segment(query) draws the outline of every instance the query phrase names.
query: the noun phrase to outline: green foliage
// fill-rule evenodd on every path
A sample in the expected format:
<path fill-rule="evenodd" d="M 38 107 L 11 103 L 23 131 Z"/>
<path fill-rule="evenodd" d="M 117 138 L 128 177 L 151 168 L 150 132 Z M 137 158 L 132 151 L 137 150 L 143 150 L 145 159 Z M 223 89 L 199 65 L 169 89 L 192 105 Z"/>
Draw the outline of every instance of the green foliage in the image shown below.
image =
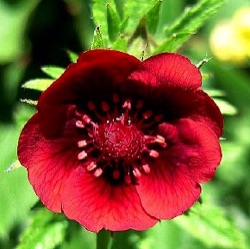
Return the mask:
<path fill-rule="evenodd" d="M 200 241 L 209 248 L 213 248 L 217 247 L 222 248 L 243 249 L 247 249 L 246 240 L 243 233 L 237 229 L 233 223 L 222 208 L 218 206 L 214 202 L 211 206 L 211 199 L 209 202 L 207 201 L 203 205 L 197 204 L 191 210 L 187 216 L 183 215 L 175 219 L 174 221 L 185 230 L 190 234 Z"/>
<path fill-rule="evenodd" d="M 160 10 L 162 2 L 162 0 L 158 0 L 152 7 L 148 12 L 146 15 L 147 25 L 147 27 L 150 33 L 155 34 L 156 31 L 158 26 L 160 15 Z"/>
<path fill-rule="evenodd" d="M 20 4 L 7 5 L 5 1 L 0 1 L 0 18 L 1 22 L 0 29 L 0 37 L 1 35 L 0 44 L 0 62 L 3 63 L 9 62 L 14 59 L 15 59 L 23 53 L 25 49 L 25 45 L 26 41 L 25 36 L 25 26 L 27 23 L 32 12 L 39 2 L 39 0 L 32 0 L 28 1 L 24 1 Z"/>
<path fill-rule="evenodd" d="M 186 9 L 182 16 L 175 21 L 171 26 L 166 29 L 165 34 L 166 38 L 153 53 L 156 54 L 164 51 L 173 52 L 177 50 L 181 46 L 190 38 L 192 34 L 196 33 L 200 27 L 204 24 L 206 20 L 214 14 L 225 1 L 226 0 L 200 0 L 195 6 Z"/>
<path fill-rule="evenodd" d="M 22 87 L 24 88 L 31 89 L 35 90 L 42 91 L 46 90 L 53 82 L 53 80 L 51 79 L 33 79 L 35 80 L 30 80 L 23 84 Z M 46 66 L 46 70 L 49 69 L 46 73 L 53 77 L 52 75 L 56 76 L 56 71 L 53 71 L 53 73 L 50 72 L 51 68 L 47 67 Z"/>
<path fill-rule="evenodd" d="M 28 217 L 28 213 L 31 206 L 33 206 L 37 198 L 34 193 L 32 188 L 28 182 L 26 170 L 22 167 L 12 171 L 7 171 L 11 165 L 16 165 L 16 147 L 19 134 L 23 125 L 23 119 L 27 120 L 27 116 L 29 117 L 33 112 L 30 108 L 26 108 L 18 108 L 16 112 L 17 116 L 14 124 L 0 124 L 0 149 L 1 153 L 0 174 L 0 191 L 1 195 L 0 208 L 0 239 L 5 238 L 7 243 L 12 243 L 9 235 L 9 231 L 20 222 L 23 222 L 24 224 Z"/>
<path fill-rule="evenodd" d="M 119 35 L 119 29 L 121 24 L 120 23 L 120 19 L 118 14 L 113 8 L 110 4 L 108 4 L 106 5 L 107 13 L 107 19 L 108 35 L 111 42 L 115 41 Z"/>
<path fill-rule="evenodd" d="M 106 5 L 107 5 L 107 1 L 103 0 L 93 0 L 92 6 L 92 10 L 94 22 L 95 24 L 98 28 L 98 30 L 100 29 L 102 33 L 103 39 L 106 40 L 108 39 L 108 35 L 107 16 L 107 10 L 108 12 Z M 110 0 L 112 1 L 108 1 L 109 5 L 111 6 L 115 6 L 115 4 L 114 0 Z M 94 36 L 96 35 L 95 33 Z"/>
<path fill-rule="evenodd" d="M 114 43 L 112 45 L 112 49 L 125 52 L 127 51 L 127 42 L 124 37 L 125 36 L 122 36 L 118 37 Z"/>
<path fill-rule="evenodd" d="M 126 29 L 126 32 L 130 33 L 134 32 L 140 23 L 142 18 L 145 18 L 146 15 L 152 7 L 153 6 L 154 6 L 157 1 L 155 0 L 149 0 L 147 1 L 125 1 L 124 4 L 124 16 L 129 18 L 129 22 Z"/>
<path fill-rule="evenodd" d="M 83 228 L 81 225 L 74 221 L 72 221 L 68 220 L 68 226 L 67 231 L 66 238 L 60 247 L 60 249 L 78 249 L 79 247 L 85 249 L 95 249 L 96 247 L 96 233 L 91 233 Z"/>
<path fill-rule="evenodd" d="M 44 208 L 40 208 L 35 214 L 32 218 L 31 222 L 29 226 L 23 234 L 21 238 L 20 244 L 15 249 L 37 249 L 41 248 L 46 249 L 52 249 L 56 246 L 62 243 L 64 239 L 66 231 L 67 225 L 67 221 L 58 219 L 57 216 L 50 212 Z"/>
<path fill-rule="evenodd" d="M 151 32 L 152 34 L 156 32 L 158 26 L 160 15 L 161 0 L 153 0 L 149 1 L 125 1 L 119 4 L 112 1 L 107 4 L 103 1 L 94 1 L 93 6 L 93 12 L 94 20 L 97 26 L 101 29 L 102 35 L 101 39 L 103 43 L 97 42 L 97 46 L 92 46 L 92 48 L 99 48 L 104 46 L 104 45 L 114 47 L 115 49 L 119 49 L 119 45 L 126 42 L 130 45 L 134 39 L 140 37 L 143 39 L 147 40 L 147 37 L 143 33 Z M 120 11 L 125 18 L 121 18 L 121 14 L 117 10 L 117 6 L 119 6 Z M 122 52 L 128 47 L 122 44 Z M 106 15 L 104 15 L 103 9 L 106 5 Z M 98 40 L 98 36 L 95 32 L 94 36 L 97 36 L 94 40 Z M 106 23 L 103 22 L 104 18 L 106 19 Z M 106 40 L 108 44 L 106 45 Z"/>
<path fill-rule="evenodd" d="M 104 230 L 100 230 L 102 231 L 98 232 L 97 237 L 97 244 L 96 249 L 110 249 L 111 243 L 110 244 L 111 240 L 111 235 L 110 231 Z"/>
<path fill-rule="evenodd" d="M 181 32 L 179 33 L 174 33 L 170 35 L 157 47 L 153 53 L 153 54 L 157 54 L 163 52 L 175 52 L 190 36 L 194 34 L 195 33 L 187 32 Z"/>
<path fill-rule="evenodd" d="M 121 23 L 120 21 L 120 26 L 119 27 L 120 33 L 123 33 L 128 24 L 129 20 L 129 19 L 127 16 Z"/>
<path fill-rule="evenodd" d="M 38 102 L 38 101 L 27 99 L 20 99 L 20 101 L 27 104 L 32 106 L 36 106 Z"/>
<path fill-rule="evenodd" d="M 228 115 L 233 115 L 237 114 L 237 109 L 231 104 L 229 102 L 222 99 L 214 98 L 215 103 L 216 103 L 223 114 Z"/>
<path fill-rule="evenodd" d="M 91 49 L 94 49 L 105 48 L 104 42 L 102 36 L 101 32 L 99 27 L 98 26 L 94 32 L 93 40 L 91 45 Z"/>
<path fill-rule="evenodd" d="M 45 66 L 41 68 L 44 73 L 45 73 L 52 78 L 55 79 L 59 78 L 63 73 L 65 70 L 65 69 L 60 67 L 54 66 Z"/>
<path fill-rule="evenodd" d="M 221 97 L 225 96 L 225 92 L 221 90 L 215 89 L 205 89 L 205 91 L 209 96 L 214 97 Z"/>
<path fill-rule="evenodd" d="M 73 52 L 68 50 L 67 52 L 71 62 L 76 62 L 78 58 L 79 55 Z"/>

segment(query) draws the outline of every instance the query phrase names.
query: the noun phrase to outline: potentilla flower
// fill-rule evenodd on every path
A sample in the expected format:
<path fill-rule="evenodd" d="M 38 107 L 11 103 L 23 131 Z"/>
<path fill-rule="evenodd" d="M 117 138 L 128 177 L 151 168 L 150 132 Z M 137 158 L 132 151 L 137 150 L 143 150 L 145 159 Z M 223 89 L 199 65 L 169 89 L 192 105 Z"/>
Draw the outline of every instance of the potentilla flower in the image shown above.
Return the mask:
<path fill-rule="evenodd" d="M 159 54 L 143 61 L 125 53 L 109 50 L 93 50 L 81 54 L 76 63 L 71 64 L 60 78 L 41 94 L 37 107 L 38 111 L 26 124 L 19 139 L 18 156 L 21 164 L 27 168 L 29 180 L 38 196 L 48 209 L 54 212 L 63 212 L 69 218 L 77 221 L 88 230 L 96 232 L 103 228 L 113 231 L 118 231 L 130 229 L 141 230 L 147 229 L 163 219 L 170 219 L 188 210 L 199 197 L 201 192 L 200 183 L 211 180 L 221 159 L 221 152 L 218 138 L 221 136 L 223 122 L 221 113 L 211 98 L 201 90 L 201 75 L 198 69 L 186 58 L 178 54 L 168 53 Z"/>

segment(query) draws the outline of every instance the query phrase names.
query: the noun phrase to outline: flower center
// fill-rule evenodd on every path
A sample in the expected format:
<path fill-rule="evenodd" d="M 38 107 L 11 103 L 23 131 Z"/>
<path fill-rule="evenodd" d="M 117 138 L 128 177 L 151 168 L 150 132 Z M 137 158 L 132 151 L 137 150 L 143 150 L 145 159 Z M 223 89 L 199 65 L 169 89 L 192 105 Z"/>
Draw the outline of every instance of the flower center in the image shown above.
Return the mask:
<path fill-rule="evenodd" d="M 81 150 L 78 155 L 78 159 L 82 162 L 82 166 L 97 177 L 103 176 L 115 184 L 121 183 L 136 184 L 137 180 L 141 175 L 150 173 L 150 162 L 159 157 L 161 150 L 166 148 L 167 144 L 162 136 L 158 135 L 152 135 L 156 127 L 161 121 L 163 117 L 162 115 L 153 115 L 153 111 L 145 109 L 142 101 L 137 101 L 134 110 L 132 110 L 132 101 L 128 99 L 121 103 L 119 96 L 114 95 L 111 105 L 104 101 L 97 105 L 90 101 L 87 104 L 83 109 L 85 111 L 76 111 L 76 127 L 80 129 L 83 139 L 78 141 L 78 146 Z"/>
<path fill-rule="evenodd" d="M 114 159 L 115 160 L 123 160 L 126 162 L 133 162 L 136 158 L 140 158 L 140 156 L 144 147 L 143 134 L 139 131 L 137 129 L 134 125 L 127 125 L 123 123 L 119 118 L 117 120 L 109 122 L 105 124 L 99 126 L 94 133 L 94 144 L 102 153 L 103 159 L 110 160 Z"/>

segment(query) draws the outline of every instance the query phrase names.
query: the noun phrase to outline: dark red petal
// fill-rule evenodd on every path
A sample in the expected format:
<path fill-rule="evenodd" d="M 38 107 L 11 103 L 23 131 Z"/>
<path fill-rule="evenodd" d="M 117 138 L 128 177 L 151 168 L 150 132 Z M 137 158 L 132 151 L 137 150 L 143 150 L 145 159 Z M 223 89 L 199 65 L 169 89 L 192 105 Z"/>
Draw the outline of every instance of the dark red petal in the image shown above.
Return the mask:
<path fill-rule="evenodd" d="M 172 89 L 170 93 L 166 93 L 165 102 L 164 106 L 166 112 L 170 119 L 175 120 L 181 118 L 189 118 L 198 121 L 207 125 L 216 133 L 219 138 L 222 134 L 223 128 L 223 117 L 219 109 L 215 103 L 206 93 L 201 90 L 197 90 L 192 92 L 190 91 L 180 91 Z"/>
<path fill-rule="evenodd" d="M 153 216 L 159 219 L 170 219 L 175 217 L 181 214 L 191 207 L 195 201 L 199 198 L 201 190 L 200 186 L 192 177 L 192 176 L 185 166 L 181 165 L 172 165 L 164 158 L 159 157 L 153 164 L 149 165 L 151 170 L 150 174 L 142 175 L 136 188 L 141 199 L 142 205 L 147 212 Z"/>
<path fill-rule="evenodd" d="M 91 173 L 85 171 L 84 168 L 78 168 L 71 175 L 64 186 L 63 190 L 62 201 L 63 205 L 62 207 L 66 216 L 71 219 L 76 220 L 80 223 L 87 229 L 94 232 L 97 232 L 103 228 L 112 231 L 120 231 L 129 229 L 142 230 L 146 229 L 154 225 L 158 220 L 151 217 L 145 212 L 141 205 L 140 199 L 133 185 L 114 186 L 109 183 L 102 177 L 97 178 Z"/>
<path fill-rule="evenodd" d="M 166 114 L 166 117 L 170 120 L 176 120 L 180 118 L 189 118 L 198 121 L 207 125 L 216 133 L 219 138 L 222 134 L 223 130 L 223 117 L 219 109 L 215 103 L 206 93 L 201 90 L 191 91 L 180 91 L 176 89 L 171 89 L 169 93 L 167 93 L 164 99 L 164 103 L 162 104 Z"/>
<path fill-rule="evenodd" d="M 45 139 L 39 128 L 38 121 L 38 114 L 35 114 L 27 123 L 24 128 L 19 139 L 18 150 L 18 157 L 22 165 L 28 169 L 28 174 L 29 180 L 36 193 L 44 204 L 52 211 L 57 212 L 61 212 L 61 188 L 63 184 L 69 176 L 73 168 L 78 166 L 76 150 L 74 148 L 76 145 L 72 131 L 68 130 L 64 137 L 53 140 L 49 140 Z"/>
<path fill-rule="evenodd" d="M 158 112 L 166 113 L 166 120 L 173 120 L 185 117 L 191 117 L 196 120 L 201 120 L 208 123 L 218 136 L 222 136 L 223 118 L 220 111 L 212 99 L 205 93 L 198 88 L 201 86 L 201 75 L 198 69 L 186 58 L 180 55 L 167 53 L 151 57 L 142 63 L 142 67 L 131 74 L 130 78 L 132 81 L 122 87 L 125 93 L 131 92 L 144 100 L 149 105 L 151 109 L 157 109 Z"/>
<path fill-rule="evenodd" d="M 180 163 L 183 165 L 186 165 L 187 169 L 191 175 L 193 180 L 200 182 L 204 182 L 208 181 L 212 179 L 215 173 L 216 167 L 218 167 L 220 163 L 222 157 L 221 150 L 218 138 L 213 130 L 205 124 L 188 119 L 180 119 L 175 125 L 176 130 L 178 130 L 178 134 L 174 141 L 163 155 L 171 164 L 176 165 Z M 169 132 L 169 124 L 164 123 L 159 126 L 159 132 L 162 136 L 167 137 Z"/>
<path fill-rule="evenodd" d="M 64 124 L 66 120 L 66 112 L 69 104 L 80 104 L 89 100 L 100 99 L 100 95 L 104 99 L 112 95 L 115 91 L 119 92 L 121 85 L 126 84 L 128 75 L 133 71 L 138 68 L 141 62 L 134 57 L 121 52 L 109 50 L 94 50 L 83 53 L 76 64 L 71 64 L 66 70 L 63 75 L 52 84 L 41 96 L 38 103 L 38 109 L 40 117 L 40 123 L 42 131 L 48 137 L 55 137 L 60 135 L 63 129 Z"/>
<path fill-rule="evenodd" d="M 197 67 L 192 64 L 189 59 L 185 57 L 178 54 L 172 53 L 164 53 L 154 56 L 153 56 L 142 62 L 142 69 L 135 72 L 129 78 L 138 81 L 142 81 L 149 85 L 157 86 L 170 87 L 179 87 L 185 89 L 196 89 L 200 87 L 202 82 L 201 75 Z"/>
<path fill-rule="evenodd" d="M 179 116 L 184 118 L 186 118 L 184 117 L 190 118 L 196 121 L 198 121 L 207 125 L 216 133 L 217 137 L 221 137 L 223 130 L 223 117 L 218 107 L 215 103 L 212 98 L 209 97 L 206 93 L 201 90 L 198 90 L 189 96 L 183 96 L 183 100 L 178 101 L 180 102 L 179 110 L 183 115 Z"/>

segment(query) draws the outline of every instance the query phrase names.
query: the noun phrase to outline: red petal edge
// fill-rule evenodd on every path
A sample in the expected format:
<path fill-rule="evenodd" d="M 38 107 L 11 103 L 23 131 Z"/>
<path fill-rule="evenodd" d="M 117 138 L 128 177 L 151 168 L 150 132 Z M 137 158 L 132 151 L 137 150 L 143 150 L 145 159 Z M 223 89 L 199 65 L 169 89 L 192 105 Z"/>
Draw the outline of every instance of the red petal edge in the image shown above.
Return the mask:
<path fill-rule="evenodd" d="M 157 86 L 176 87 L 180 87 L 184 89 L 196 89 L 200 87 L 202 83 L 201 75 L 199 69 L 191 63 L 189 59 L 181 55 L 173 53 L 163 53 L 151 57 L 146 60 L 142 62 L 141 70 L 138 70 L 131 75 L 130 78 L 132 80 L 144 82 L 150 85 Z"/>
<path fill-rule="evenodd" d="M 194 180 L 190 174 L 183 165 L 172 165 L 165 160 L 160 157 L 151 167 L 151 171 L 149 175 L 144 175 L 140 178 L 139 183 L 136 187 L 138 193 L 141 199 L 142 205 L 148 213 L 155 217 L 159 219 L 171 219 L 181 214 L 191 207 L 194 203 L 198 199 L 200 195 L 201 189 L 200 185 Z"/>
<path fill-rule="evenodd" d="M 190 119 L 180 119 L 174 124 L 173 124 L 178 133 L 177 137 L 172 145 L 170 145 L 166 152 L 163 155 L 167 161 L 174 165 L 178 168 L 178 164 L 186 165 L 186 171 L 191 175 L 193 180 L 200 183 L 202 182 L 206 182 L 212 179 L 215 173 L 216 168 L 219 166 L 222 156 L 221 150 L 218 138 L 214 131 L 204 123 L 194 121 Z M 159 132 L 162 136 L 167 137 L 169 132 L 169 124 L 164 123 L 159 126 Z"/>
<path fill-rule="evenodd" d="M 27 123 L 24 128 L 19 139 L 18 150 L 18 157 L 22 165 L 27 168 L 29 180 L 36 193 L 49 210 L 56 212 L 61 212 L 61 190 L 62 186 L 71 173 L 72 169 L 78 165 L 77 155 L 74 149 L 73 149 L 76 144 L 71 133 L 64 138 L 59 138 L 55 140 L 49 140 L 45 139 L 39 128 L 38 121 L 38 114 L 35 114 Z"/>
<path fill-rule="evenodd" d="M 148 215 L 144 210 L 141 205 L 140 199 L 133 185 L 114 186 L 109 183 L 102 177 L 97 178 L 91 173 L 86 171 L 82 168 L 78 167 L 71 175 L 64 186 L 62 198 L 62 207 L 65 214 L 68 218 L 79 221 L 78 222 L 83 226 L 90 231 L 97 232 L 103 228 L 112 231 L 120 231 L 130 229 L 139 230 L 143 230 L 151 227 L 158 222 L 158 220 Z"/>

